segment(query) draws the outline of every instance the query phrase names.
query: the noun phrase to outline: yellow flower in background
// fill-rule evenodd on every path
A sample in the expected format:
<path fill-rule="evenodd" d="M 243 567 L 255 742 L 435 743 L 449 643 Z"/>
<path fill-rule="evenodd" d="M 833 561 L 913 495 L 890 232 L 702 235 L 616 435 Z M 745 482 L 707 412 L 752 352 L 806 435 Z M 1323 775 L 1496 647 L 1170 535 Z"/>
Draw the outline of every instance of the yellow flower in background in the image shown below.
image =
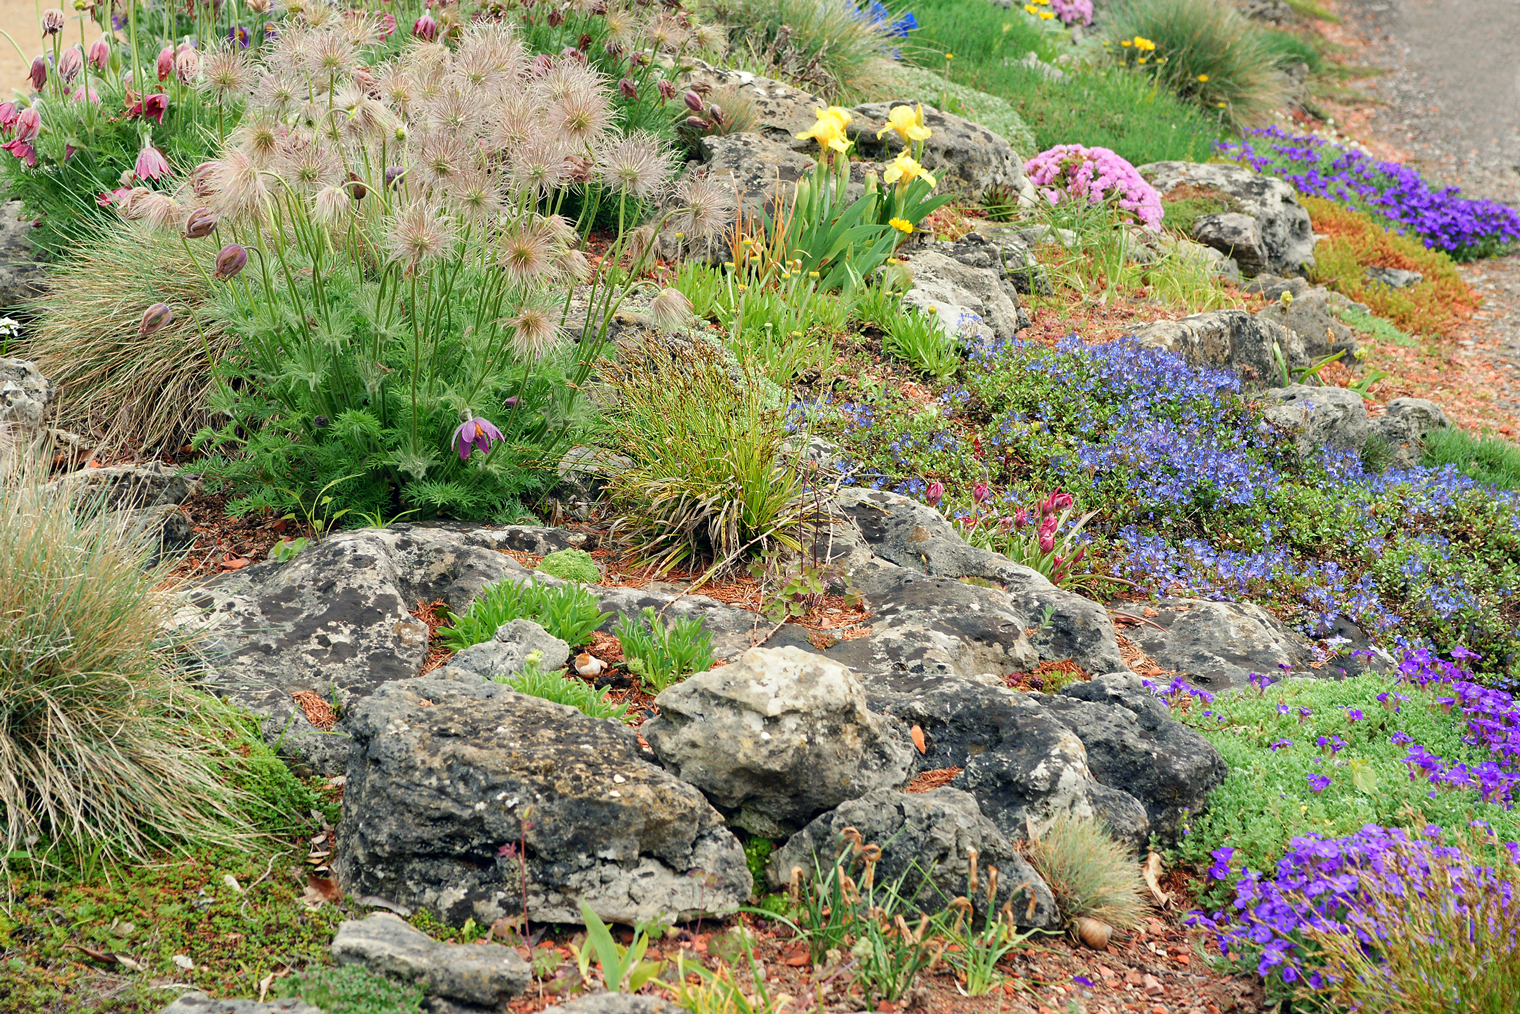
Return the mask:
<path fill-rule="evenodd" d="M 1220 108 L 1226 107 L 1227 103 L 1224 101 L 1219 101 L 1216 105 Z"/>
<path fill-rule="evenodd" d="M 1138 35 L 1132 40 L 1135 48 L 1145 51 L 1153 51 L 1156 47 L 1154 42 Z"/>
<path fill-rule="evenodd" d="M 1038 9 L 1032 4 L 1026 4 L 1024 8 L 1029 14 L 1034 15 L 1038 14 Z"/>
<path fill-rule="evenodd" d="M 906 220 L 901 218 L 892 218 L 889 222 L 890 226 L 906 234 L 912 234 L 914 226 Z"/>
<path fill-rule="evenodd" d="M 1054 13 L 1050 11 L 1038 11 L 1038 17 L 1043 20 L 1048 20 L 1055 17 Z"/>
<path fill-rule="evenodd" d="M 897 158 L 881 175 L 884 182 L 891 184 L 901 181 L 905 184 L 917 178 L 922 177 L 928 182 L 931 188 L 937 185 L 937 180 L 904 150 Z"/>
<path fill-rule="evenodd" d="M 888 130 L 895 131 L 906 145 L 932 137 L 932 132 L 922 124 L 922 107 L 920 103 L 917 112 L 906 105 L 895 106 L 891 109 L 885 126 L 877 132 L 876 136 L 879 140 Z"/>
<path fill-rule="evenodd" d="M 1144 64 L 1148 62 L 1148 58 L 1144 57 L 1140 57 L 1136 60 L 1138 64 Z"/>
<path fill-rule="evenodd" d="M 1196 79 L 1200 82 L 1206 82 L 1209 80 L 1209 76 L 1206 74 L 1199 74 Z"/>
<path fill-rule="evenodd" d="M 1124 47 L 1129 47 L 1134 44 L 1129 40 L 1122 40 L 1120 44 Z"/>
<path fill-rule="evenodd" d="M 946 60 L 953 60 L 955 54 L 951 53 L 944 54 Z"/>

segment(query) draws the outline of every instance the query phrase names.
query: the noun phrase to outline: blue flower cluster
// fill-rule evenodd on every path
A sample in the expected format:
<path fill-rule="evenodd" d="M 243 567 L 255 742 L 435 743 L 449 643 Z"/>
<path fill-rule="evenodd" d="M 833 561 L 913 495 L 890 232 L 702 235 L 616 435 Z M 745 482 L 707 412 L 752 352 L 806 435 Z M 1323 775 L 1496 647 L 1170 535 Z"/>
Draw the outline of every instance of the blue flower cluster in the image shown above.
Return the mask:
<path fill-rule="evenodd" d="M 891 37 L 899 39 L 906 39 L 910 31 L 916 30 L 919 26 L 913 13 L 907 12 L 896 18 L 880 0 L 874 0 L 864 9 L 857 8 L 859 15 L 870 24 L 882 26 L 884 31 Z"/>
<path fill-rule="evenodd" d="M 1337 201 L 1351 210 L 1369 211 L 1394 224 L 1399 235 L 1411 230 L 1429 247 L 1445 251 L 1460 259 L 1484 256 L 1520 240 L 1520 213 L 1500 202 L 1462 198 L 1458 188 L 1433 189 L 1415 170 L 1398 163 L 1379 161 L 1360 151 L 1347 149 L 1317 137 L 1290 134 L 1277 125 L 1247 131 L 1247 140 L 1218 143 L 1220 153 L 1251 165 L 1257 171 L 1282 177 L 1302 193 Z"/>

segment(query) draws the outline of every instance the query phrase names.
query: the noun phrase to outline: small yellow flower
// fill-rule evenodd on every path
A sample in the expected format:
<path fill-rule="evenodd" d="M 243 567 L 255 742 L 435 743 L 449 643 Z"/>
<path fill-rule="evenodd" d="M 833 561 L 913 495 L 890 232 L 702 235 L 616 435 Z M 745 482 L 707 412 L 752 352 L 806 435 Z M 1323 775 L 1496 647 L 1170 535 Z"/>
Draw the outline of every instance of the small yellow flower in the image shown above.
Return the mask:
<path fill-rule="evenodd" d="M 1048 20 L 1055 17 L 1054 13 L 1049 11 L 1038 11 L 1038 17 L 1043 20 Z"/>
<path fill-rule="evenodd" d="M 901 264 L 901 260 L 895 257 L 891 257 L 886 260 L 886 264 L 895 266 Z"/>
<path fill-rule="evenodd" d="M 906 234 L 912 234 L 914 226 L 906 220 L 901 218 L 892 218 L 889 222 L 890 226 Z"/>
<path fill-rule="evenodd" d="M 1144 57 L 1137 58 L 1137 64 L 1144 64 L 1148 62 L 1148 58 Z"/>
<path fill-rule="evenodd" d="M 1120 44 L 1123 47 L 1129 47 L 1134 44 L 1129 40 L 1122 40 Z"/>
<path fill-rule="evenodd" d="M 732 261 L 725 261 L 723 263 L 726 268 L 732 269 L 735 267 L 735 263 Z"/>
<path fill-rule="evenodd" d="M 1199 74 L 1196 79 L 1200 82 L 1206 82 L 1209 80 L 1209 76 L 1206 74 Z"/>
<path fill-rule="evenodd" d="M 926 307 L 927 312 L 934 313 L 938 313 L 938 308 L 935 304 L 931 304 Z"/>
<path fill-rule="evenodd" d="M 1153 51 L 1156 47 L 1154 42 L 1138 35 L 1132 40 L 1136 49 L 1147 51 Z"/>
<path fill-rule="evenodd" d="M 1220 100 L 1217 104 L 1218 107 L 1223 108 L 1226 106 L 1226 102 Z"/>
<path fill-rule="evenodd" d="M 946 60 L 953 60 L 955 54 L 951 53 L 944 54 Z"/>
<path fill-rule="evenodd" d="M 932 131 L 922 125 L 922 107 L 920 103 L 917 112 L 906 105 L 895 106 L 891 109 L 885 126 L 875 135 L 879 139 L 889 131 L 895 131 L 903 141 L 905 145 L 915 141 L 925 140 L 932 135 Z"/>
<path fill-rule="evenodd" d="M 905 184 L 919 177 L 924 178 L 933 189 L 937 184 L 937 180 L 904 150 L 892 164 L 888 166 L 882 175 L 883 181 L 889 184 L 894 184 L 901 180 Z"/>
<path fill-rule="evenodd" d="M 1029 14 L 1034 15 L 1038 14 L 1038 9 L 1032 4 L 1027 4 L 1023 7 Z"/>
<path fill-rule="evenodd" d="M 675 240 L 684 240 L 685 236 L 684 232 L 679 232 L 679 231 L 674 234 Z"/>
<path fill-rule="evenodd" d="M 820 278 L 820 272 L 815 270 L 808 272 L 810 278 Z"/>

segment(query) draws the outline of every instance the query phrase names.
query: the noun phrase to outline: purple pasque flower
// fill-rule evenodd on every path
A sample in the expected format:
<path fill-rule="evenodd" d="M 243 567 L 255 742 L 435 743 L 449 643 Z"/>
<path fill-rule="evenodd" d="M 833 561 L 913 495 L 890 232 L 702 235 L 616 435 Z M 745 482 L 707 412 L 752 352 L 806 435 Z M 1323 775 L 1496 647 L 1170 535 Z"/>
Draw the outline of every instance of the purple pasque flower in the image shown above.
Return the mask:
<path fill-rule="evenodd" d="M 252 33 L 246 26 L 236 25 L 229 28 L 227 34 L 228 40 L 241 49 L 246 49 L 250 46 L 252 38 Z"/>
<path fill-rule="evenodd" d="M 150 141 L 145 141 L 144 145 L 137 157 L 135 164 L 135 172 L 139 179 L 146 179 L 159 180 L 170 173 L 170 166 L 163 154 L 156 149 Z"/>
<path fill-rule="evenodd" d="M 455 430 L 451 439 L 452 446 L 458 451 L 461 461 L 466 461 L 476 449 L 489 455 L 493 441 L 500 441 L 504 439 L 499 429 L 489 421 L 480 417 L 470 417 Z"/>
<path fill-rule="evenodd" d="M 431 43 L 436 38 L 438 30 L 438 24 L 427 10 L 414 22 L 413 35 Z"/>
<path fill-rule="evenodd" d="M 929 483 L 926 488 L 925 495 L 926 502 L 931 506 L 938 506 L 944 496 L 945 488 L 942 482 L 936 480 Z"/>

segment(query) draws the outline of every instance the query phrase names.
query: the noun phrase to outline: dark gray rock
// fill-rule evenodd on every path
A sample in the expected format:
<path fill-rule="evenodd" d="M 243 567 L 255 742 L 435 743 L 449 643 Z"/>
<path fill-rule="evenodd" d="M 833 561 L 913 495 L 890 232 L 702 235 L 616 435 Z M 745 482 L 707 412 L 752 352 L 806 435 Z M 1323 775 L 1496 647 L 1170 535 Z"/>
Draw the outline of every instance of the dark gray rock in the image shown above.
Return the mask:
<path fill-rule="evenodd" d="M 550 1005 L 539 1014 L 682 1014 L 683 1009 L 657 997 L 616 993 L 604 993 L 585 996 L 569 1001 L 561 1005 Z"/>
<path fill-rule="evenodd" d="M 45 419 L 47 407 L 57 394 L 57 386 L 42 374 L 32 362 L 16 358 L 0 358 L 0 424 L 14 424 L 28 428 L 39 428 Z"/>
<path fill-rule="evenodd" d="M 130 518 L 133 529 L 143 534 L 147 540 L 147 547 L 151 555 L 148 566 L 156 566 L 164 560 L 179 557 L 195 545 L 196 535 L 189 515 L 178 506 L 165 505 L 125 512 Z"/>
<path fill-rule="evenodd" d="M 1054 291 L 1051 281 L 1023 235 L 1027 231 L 1015 223 L 1002 223 L 985 220 L 977 223 L 975 230 L 953 245 L 971 250 L 978 246 L 990 246 L 996 250 L 1006 276 L 1014 285 L 1017 292 L 1026 295 L 1032 294 L 1051 295 Z"/>
<path fill-rule="evenodd" d="M 1145 806 L 1150 833 L 1167 842 L 1176 842 L 1188 814 L 1204 809 L 1209 794 L 1223 782 L 1227 773 L 1224 759 L 1203 736 L 1174 719 L 1169 709 L 1144 687 L 1140 678 L 1130 674 L 1109 674 L 1069 685 L 1045 701 L 1046 707 L 1082 740 L 1092 776 L 1108 787 L 1118 787 Z"/>
<path fill-rule="evenodd" d="M 98 499 L 107 509 L 118 510 L 157 508 L 181 504 L 200 489 L 200 475 L 187 473 L 161 462 L 139 464 L 79 469 L 54 481 L 50 486 L 75 488 L 81 497 L 90 500 Z"/>
<path fill-rule="evenodd" d="M 1109 617 L 1099 605 L 1079 595 L 1058 589 L 1042 576 L 997 554 L 968 545 L 936 510 L 896 493 L 848 488 L 839 495 L 839 511 L 855 523 L 875 556 L 906 571 L 943 580 L 924 585 L 916 578 L 879 566 L 857 568 L 856 581 L 878 611 L 878 622 L 911 622 L 912 613 L 922 610 L 931 624 L 958 622 L 949 614 L 962 613 L 959 621 L 996 634 L 980 634 L 977 642 L 1000 645 L 994 652 L 1021 662 L 1030 656 L 1019 640 L 1050 609 L 1050 620 L 1025 639 L 1043 659 L 1073 659 L 1093 673 L 1124 669 Z M 958 578 L 978 578 L 1003 585 L 1005 592 L 963 584 Z M 942 605 L 934 609 L 934 594 L 943 594 Z"/>
<path fill-rule="evenodd" d="M 42 294 L 45 288 L 46 266 L 31 239 L 34 223 L 33 219 L 23 216 L 21 202 L 12 199 L 0 207 L 0 310 L 9 310 L 20 307 L 28 300 Z"/>
<path fill-rule="evenodd" d="M 1247 270 L 1260 267 L 1268 257 L 1257 220 L 1251 216 L 1236 211 L 1197 216 L 1192 229 L 1193 239 L 1229 257 Z"/>
<path fill-rule="evenodd" d="M 523 994 L 532 978 L 531 969 L 514 948 L 494 943 L 449 945 L 434 940 L 394 914 L 381 911 L 363 919 L 342 921 L 330 949 L 334 959 L 339 965 L 359 965 L 372 972 L 409 983 L 420 982 L 426 995 L 443 997 L 479 1007 L 499 1008 L 507 999 Z"/>
<path fill-rule="evenodd" d="M 772 840 L 794 832 L 821 813 L 876 788 L 896 788 L 906 784 L 915 768 L 914 750 L 904 727 L 867 710 L 863 686 L 845 668 L 799 648 L 750 649 L 737 662 L 687 678 L 656 697 L 660 713 L 640 729 L 662 764 L 683 781 L 696 786 L 735 825 Z"/>
<path fill-rule="evenodd" d="M 1256 312 L 1257 316 L 1277 324 L 1284 324 L 1297 335 L 1307 359 L 1314 361 L 1340 352 L 1342 363 L 1355 364 L 1357 348 L 1356 332 L 1342 321 L 1338 314 L 1353 305 L 1349 299 L 1324 287 L 1311 287 L 1304 285 L 1285 310 L 1281 304 L 1268 306 Z"/>
<path fill-rule="evenodd" d="M 583 901 L 604 920 L 629 924 L 731 913 L 750 896 L 751 880 L 741 846 L 698 790 L 645 760 L 633 732 L 616 722 L 590 719 L 581 712 L 446 669 L 427 677 L 390 683 L 356 705 L 350 719 L 351 749 L 334 870 L 347 893 L 423 909 L 454 925 L 470 917 L 483 924 L 525 908 L 536 921 L 580 922 Z M 526 900 L 515 852 L 521 846 L 526 870 Z"/>
<path fill-rule="evenodd" d="M 902 897 L 929 913 L 943 909 L 948 902 L 963 895 L 973 902 L 978 919 L 996 915 L 1007 906 L 1017 926 L 1045 929 L 1058 928 L 1061 918 L 1048 886 L 993 823 L 983 815 L 974 796 L 958 789 L 943 787 L 927 793 L 904 793 L 880 788 L 817 818 L 770 855 L 766 878 L 772 890 L 784 889 L 799 866 L 805 879 L 829 868 L 839 854 L 842 833 L 847 826 L 857 829 L 865 843 L 881 846 L 881 857 L 874 872 L 876 885 L 899 884 Z M 989 907 L 987 895 L 990 867 L 998 870 L 997 891 Z M 970 855 L 977 856 L 978 890 L 969 890 Z"/>
<path fill-rule="evenodd" d="M 1397 398 L 1387 403 L 1382 414 L 1372 420 L 1373 431 L 1387 442 L 1392 452 L 1391 465 L 1405 469 L 1420 463 L 1425 435 L 1432 430 L 1445 428 L 1451 424 L 1441 408 L 1433 402 L 1418 398 Z"/>
<path fill-rule="evenodd" d="M 555 491 L 557 495 L 575 502 L 590 502 L 597 499 L 610 476 L 633 465 L 632 459 L 604 448 L 578 445 L 567 450 L 557 467 L 558 485 Z"/>
<path fill-rule="evenodd" d="M 180 997 L 163 1010 L 160 1014 L 324 1014 L 320 1009 L 294 998 L 262 1002 L 240 999 L 213 999 L 202 991 L 193 991 Z"/>
<path fill-rule="evenodd" d="M 772 140 L 760 134 L 742 132 L 724 136 L 704 137 L 700 145 L 703 173 L 732 193 L 734 201 L 751 215 L 761 209 L 772 216 L 788 205 L 795 193 L 796 182 L 812 170 L 816 160 L 785 142 Z"/>
<path fill-rule="evenodd" d="M 1390 288 L 1403 288 L 1419 284 L 1424 281 L 1423 273 L 1401 269 L 1380 267 L 1367 267 L 1364 273 L 1364 278 L 1367 283 L 1386 286 Z"/>
<path fill-rule="evenodd" d="M 1281 678 L 1281 664 L 1300 674 L 1309 675 L 1313 651 L 1308 642 L 1261 607 L 1249 602 L 1220 602 L 1191 598 L 1164 598 L 1151 605 L 1157 615 L 1146 617 L 1146 622 L 1127 628 L 1126 636 L 1154 659 L 1162 669 L 1176 672 L 1195 685 L 1213 692 L 1249 687 L 1248 676 L 1258 674 Z"/>
<path fill-rule="evenodd" d="M 1284 292 L 1291 293 L 1295 300 L 1302 297 L 1314 287 L 1304 278 L 1296 276 L 1282 277 L 1266 273 L 1261 273 L 1241 283 L 1241 289 L 1246 292 L 1259 293 L 1269 301 L 1278 302 Z"/>
<path fill-rule="evenodd" d="M 530 657 L 537 654 L 539 671 L 548 672 L 564 668 L 570 659 L 570 646 L 533 621 L 518 618 L 500 626 L 491 641 L 476 645 L 455 654 L 449 661 L 449 666 L 476 673 L 486 679 L 513 677 L 523 672 Z"/>
<path fill-rule="evenodd" d="M 1142 346 L 1171 352 L 1195 367 L 1234 369 L 1245 386 L 1265 387 L 1281 382 L 1281 372 L 1274 354 L 1274 347 L 1286 352 L 1289 367 L 1306 366 L 1307 361 L 1301 341 L 1278 322 L 1237 309 L 1224 309 L 1195 314 L 1176 321 L 1157 321 L 1137 328 L 1133 334 Z"/>
<path fill-rule="evenodd" d="M 1138 166 L 1139 173 L 1164 196 L 1182 184 L 1223 193 L 1245 215 L 1254 220 L 1255 230 L 1246 229 L 1230 214 L 1201 217 L 1208 220 L 1202 235 L 1195 231 L 1195 237 L 1234 257 L 1245 274 L 1254 275 L 1264 271 L 1279 275 L 1303 275 L 1313 264 L 1314 235 L 1308 212 L 1297 202 L 1295 190 L 1286 182 L 1239 165 L 1165 161 Z"/>
<path fill-rule="evenodd" d="M 990 192 L 1022 193 L 1028 188 L 1022 160 L 1006 139 L 980 125 L 953 114 L 942 112 L 926 104 L 922 108 L 924 123 L 933 133 L 924 143 L 920 163 L 937 178 L 936 193 L 957 195 L 969 201 L 979 201 Z M 899 101 L 870 103 L 853 107 L 854 118 L 846 128 L 861 158 L 886 163 L 892 161 L 905 148 L 901 138 L 892 130 L 877 138 L 877 132 L 884 126 L 892 106 L 908 104 L 917 107 L 919 102 Z M 812 145 L 816 151 L 816 141 L 794 141 L 794 146 Z"/>
<path fill-rule="evenodd" d="M 1262 396 L 1265 403 L 1264 419 L 1294 434 L 1300 451 L 1307 453 L 1321 447 L 1340 449 L 1361 450 L 1372 430 L 1364 399 L 1352 390 L 1332 386 L 1311 386 L 1295 384 L 1287 387 L 1267 390 Z"/>

